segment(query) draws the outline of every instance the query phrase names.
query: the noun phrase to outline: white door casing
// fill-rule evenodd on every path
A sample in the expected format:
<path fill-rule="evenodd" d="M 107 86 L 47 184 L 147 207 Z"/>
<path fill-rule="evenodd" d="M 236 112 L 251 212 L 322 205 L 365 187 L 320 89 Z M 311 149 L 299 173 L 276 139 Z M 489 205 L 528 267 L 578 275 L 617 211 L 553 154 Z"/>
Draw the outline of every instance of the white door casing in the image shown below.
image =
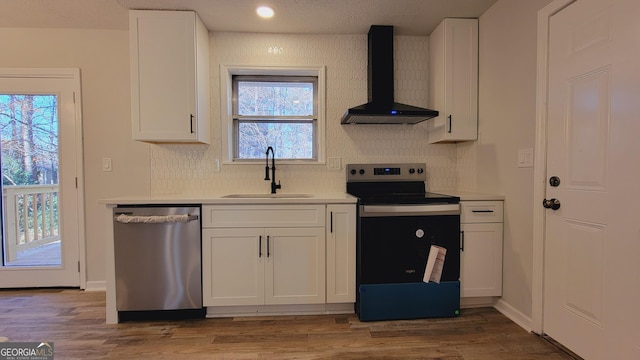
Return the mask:
<path fill-rule="evenodd" d="M 580 0 L 568 6 L 569 1 L 556 1 L 539 13 L 539 43 L 544 36 L 545 16 L 548 21 L 548 43 L 539 53 L 538 119 L 537 144 L 545 153 L 538 152 L 536 171 L 536 201 L 541 207 L 542 197 L 560 199 L 560 210 L 535 210 L 534 278 L 533 331 L 547 334 L 584 358 L 640 358 L 639 304 L 640 296 L 640 236 L 637 185 L 640 181 L 638 166 L 639 142 L 635 138 L 640 132 L 637 118 L 640 108 L 637 96 L 640 91 L 640 72 L 636 69 L 640 59 L 637 34 L 640 30 L 636 20 L 640 12 L 640 4 L 632 0 L 616 0 L 608 2 L 593 0 Z M 560 176 L 561 184 L 556 187 L 550 186 L 547 179 L 552 176 Z M 548 55 L 548 70 L 543 65 Z"/>
<path fill-rule="evenodd" d="M 62 265 L 42 267 L 0 267 L 0 287 L 29 287 L 78 286 L 84 289 L 86 282 L 86 266 L 84 232 L 84 206 L 81 103 L 80 70 L 76 69 L 0 69 L 0 93 L 46 94 L 56 94 L 58 98 L 59 144 L 59 206 L 60 216 Z"/>

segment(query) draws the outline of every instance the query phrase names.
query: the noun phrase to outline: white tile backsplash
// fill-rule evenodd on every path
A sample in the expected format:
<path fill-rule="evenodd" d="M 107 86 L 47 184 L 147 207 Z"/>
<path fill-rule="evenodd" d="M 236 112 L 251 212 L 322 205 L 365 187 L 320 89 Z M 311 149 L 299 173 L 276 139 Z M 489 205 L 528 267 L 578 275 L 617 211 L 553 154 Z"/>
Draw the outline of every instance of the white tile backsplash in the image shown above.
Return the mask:
<path fill-rule="evenodd" d="M 151 195 L 183 194 L 188 195 L 204 195 L 234 192 L 269 192 L 269 183 L 264 179 L 264 164 L 222 164 L 220 171 L 215 171 L 215 159 L 222 160 L 220 100 L 220 65 L 293 66 L 326 66 L 326 115 L 326 157 L 341 157 L 342 171 L 329 171 L 325 164 L 313 165 L 301 165 L 277 164 L 277 178 L 282 184 L 282 192 L 343 192 L 345 187 L 344 165 L 352 163 L 403 162 L 426 162 L 429 189 L 456 189 L 456 163 L 458 155 L 455 144 L 428 145 L 426 123 L 411 125 L 340 125 L 340 119 L 347 108 L 365 103 L 367 99 L 367 35 L 310 35 L 235 33 L 210 33 L 211 55 L 211 99 L 212 141 L 210 145 L 192 145 L 160 144 L 150 145 Z M 396 36 L 394 45 L 395 73 L 395 97 L 397 101 L 417 106 L 428 107 L 428 36 Z"/>

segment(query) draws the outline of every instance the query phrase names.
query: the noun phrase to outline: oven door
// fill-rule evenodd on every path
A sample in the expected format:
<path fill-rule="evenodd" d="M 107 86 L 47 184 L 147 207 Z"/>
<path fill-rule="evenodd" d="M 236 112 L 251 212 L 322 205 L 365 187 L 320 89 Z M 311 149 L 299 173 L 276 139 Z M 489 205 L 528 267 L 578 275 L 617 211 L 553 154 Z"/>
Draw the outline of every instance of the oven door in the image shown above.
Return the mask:
<path fill-rule="evenodd" d="M 458 281 L 460 272 L 460 213 L 459 204 L 435 204 L 433 205 L 361 205 L 360 210 L 360 235 L 358 239 L 358 276 L 359 284 L 422 283 L 431 244 L 447 248 L 441 281 Z"/>

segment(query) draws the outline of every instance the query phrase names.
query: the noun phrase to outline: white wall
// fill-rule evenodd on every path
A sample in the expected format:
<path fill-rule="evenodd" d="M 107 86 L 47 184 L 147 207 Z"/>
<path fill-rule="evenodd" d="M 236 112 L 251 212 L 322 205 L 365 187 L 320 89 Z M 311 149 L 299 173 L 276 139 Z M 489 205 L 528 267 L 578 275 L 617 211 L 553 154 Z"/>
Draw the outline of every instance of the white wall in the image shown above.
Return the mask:
<path fill-rule="evenodd" d="M 149 168 L 149 145 L 131 141 L 130 116 L 128 31 L 106 30 L 36 29 L 0 28 L 0 67 L 13 68 L 80 68 L 81 74 L 84 147 L 83 152 L 84 159 L 87 275 L 87 281 L 101 281 L 105 279 L 105 263 L 103 234 L 105 225 L 99 211 L 102 206 L 97 203 L 98 199 L 131 194 L 146 195 L 150 193 Z M 113 161 L 113 172 L 101 172 L 102 157 L 111 157 Z"/>
<path fill-rule="evenodd" d="M 151 190 L 154 195 L 173 194 L 177 193 L 193 195 L 226 192 L 269 192 L 269 183 L 264 180 L 264 165 L 225 164 L 219 173 L 214 170 L 215 159 L 222 160 L 220 97 L 220 65 L 293 66 L 326 66 L 327 157 L 340 157 L 343 164 L 366 162 L 427 162 L 429 188 L 451 189 L 456 187 L 455 145 L 429 145 L 426 141 L 427 123 L 412 125 L 340 125 L 340 119 L 347 108 L 365 103 L 367 99 L 367 35 L 324 35 L 236 33 L 216 32 L 210 34 L 211 52 L 211 93 L 212 145 L 151 145 Z M 394 40 L 395 53 L 395 94 L 398 101 L 417 106 L 427 106 L 428 72 L 428 36 L 396 36 Z M 344 171 L 328 171 L 325 165 L 282 165 L 278 166 L 278 178 L 282 185 L 282 192 L 344 192 L 346 177 Z M 282 54 L 274 54 L 268 50 L 273 47 L 282 48 Z"/>
<path fill-rule="evenodd" d="M 533 205 L 539 201 L 533 198 L 533 168 L 517 168 L 517 154 L 519 149 L 533 148 L 535 136 L 536 53 L 537 12 L 552 0 L 513 1 L 500 0 L 479 18 L 479 136 L 477 142 L 458 145 L 457 161 L 460 188 L 505 195 L 503 301 L 525 318 L 530 318 L 532 309 L 531 304 Z"/>

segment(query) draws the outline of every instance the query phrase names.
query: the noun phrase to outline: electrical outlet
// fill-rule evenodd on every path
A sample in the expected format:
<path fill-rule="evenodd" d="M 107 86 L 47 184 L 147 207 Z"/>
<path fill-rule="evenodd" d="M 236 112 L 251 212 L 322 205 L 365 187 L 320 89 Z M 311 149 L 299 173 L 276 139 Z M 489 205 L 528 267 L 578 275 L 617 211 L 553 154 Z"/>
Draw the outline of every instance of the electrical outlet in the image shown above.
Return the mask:
<path fill-rule="evenodd" d="M 112 170 L 112 159 L 110 158 L 103 158 L 102 161 L 102 170 L 105 172 L 111 172 Z"/>

